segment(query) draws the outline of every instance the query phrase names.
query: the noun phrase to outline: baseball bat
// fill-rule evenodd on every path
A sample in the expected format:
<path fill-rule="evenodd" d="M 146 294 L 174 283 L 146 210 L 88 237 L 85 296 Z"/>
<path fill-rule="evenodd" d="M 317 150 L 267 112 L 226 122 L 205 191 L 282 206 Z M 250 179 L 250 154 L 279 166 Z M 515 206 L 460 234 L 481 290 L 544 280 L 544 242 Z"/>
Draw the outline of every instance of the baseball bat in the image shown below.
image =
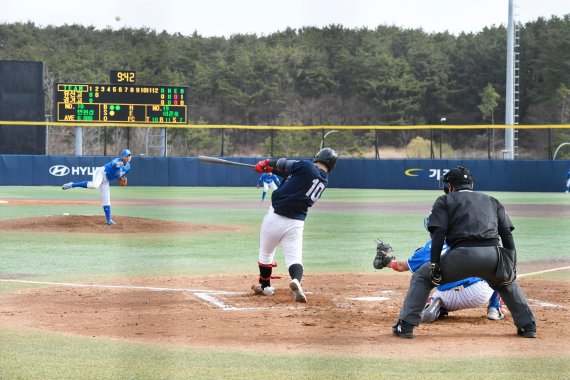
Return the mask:
<path fill-rule="evenodd" d="M 231 161 L 219 158 L 212 157 L 206 156 L 198 156 L 198 159 L 200 162 L 212 164 L 220 164 L 238 166 L 250 167 L 251 168 L 255 167 L 255 165 L 251 164 L 244 163 Z"/>

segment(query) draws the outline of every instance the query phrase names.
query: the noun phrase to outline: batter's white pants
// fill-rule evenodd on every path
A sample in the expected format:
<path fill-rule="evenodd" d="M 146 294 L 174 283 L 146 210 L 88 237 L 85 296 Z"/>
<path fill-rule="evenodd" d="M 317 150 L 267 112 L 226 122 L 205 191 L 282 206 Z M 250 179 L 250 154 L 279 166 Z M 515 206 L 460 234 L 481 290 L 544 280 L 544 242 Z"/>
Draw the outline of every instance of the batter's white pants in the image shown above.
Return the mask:
<path fill-rule="evenodd" d="M 110 189 L 109 182 L 107 179 L 106 174 L 103 167 L 98 167 L 93 173 L 91 181 L 88 181 L 87 186 L 89 188 L 94 189 L 98 188 L 100 191 L 102 199 L 102 206 L 111 206 L 110 199 Z"/>
<path fill-rule="evenodd" d="M 281 244 L 287 269 L 294 264 L 302 264 L 302 244 L 304 225 L 304 221 L 284 217 L 274 213 L 273 207 L 271 207 L 264 218 L 260 230 L 260 239 L 259 262 L 262 264 L 272 264 L 274 261 L 275 252 L 278 245 Z"/>
<path fill-rule="evenodd" d="M 275 182 L 268 183 L 264 182 L 263 183 L 264 188 L 263 191 L 266 192 L 267 192 L 270 187 L 272 190 L 276 190 L 277 188 L 277 186 Z"/>
<path fill-rule="evenodd" d="M 486 281 L 480 281 L 467 287 L 459 286 L 448 290 L 440 291 L 436 289 L 432 295 L 433 298 L 440 298 L 443 303 L 442 307 L 449 311 L 453 311 L 465 309 L 482 307 L 487 305 L 492 294 L 493 290 Z"/>

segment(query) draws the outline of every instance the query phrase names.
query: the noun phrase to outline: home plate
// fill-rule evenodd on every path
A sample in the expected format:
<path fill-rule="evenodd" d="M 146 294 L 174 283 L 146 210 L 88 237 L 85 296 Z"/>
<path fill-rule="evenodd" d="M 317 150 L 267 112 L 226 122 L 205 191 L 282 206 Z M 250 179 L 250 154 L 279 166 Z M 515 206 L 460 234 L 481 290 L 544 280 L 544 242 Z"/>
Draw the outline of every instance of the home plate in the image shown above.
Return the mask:
<path fill-rule="evenodd" d="M 389 300 L 389 298 L 387 297 L 379 297 L 375 296 L 377 297 L 362 297 L 348 298 L 349 300 L 364 301 L 377 302 Z"/>

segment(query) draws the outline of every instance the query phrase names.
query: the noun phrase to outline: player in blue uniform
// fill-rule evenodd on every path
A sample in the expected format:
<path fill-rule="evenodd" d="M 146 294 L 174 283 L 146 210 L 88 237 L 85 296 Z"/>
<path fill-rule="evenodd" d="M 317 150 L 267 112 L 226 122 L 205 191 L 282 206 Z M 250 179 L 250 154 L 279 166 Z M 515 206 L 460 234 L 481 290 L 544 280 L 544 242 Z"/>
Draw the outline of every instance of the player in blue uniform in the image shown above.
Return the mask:
<path fill-rule="evenodd" d="M 95 169 L 91 181 L 71 182 L 67 183 L 62 186 L 63 191 L 73 188 L 78 187 L 93 189 L 99 188 L 102 198 L 102 203 L 107 225 L 115 225 L 116 223 L 111 217 L 110 187 L 108 182 L 122 178 L 126 178 L 126 174 L 130 171 L 131 151 L 128 149 L 123 149 L 120 154 L 121 156 L 114 159 L 103 166 Z"/>
<path fill-rule="evenodd" d="M 570 193 L 570 168 L 567 173 L 566 182 L 566 189 L 565 193 Z"/>
<path fill-rule="evenodd" d="M 285 179 L 278 189 L 272 193 L 272 205 L 263 220 L 260 231 L 259 268 L 259 284 L 252 287 L 255 293 L 270 296 L 274 294 L 275 290 L 270 284 L 272 269 L 275 265 L 274 258 L 276 247 L 281 244 L 287 268 L 291 279 L 289 287 L 296 302 L 306 303 L 307 299 L 301 285 L 304 268 L 302 262 L 302 243 L 304 223 L 309 208 L 320 198 L 328 183 L 328 174 L 336 167 L 337 153 L 332 148 L 323 148 L 315 156 L 312 161 L 307 160 L 269 159 L 258 162 L 255 167 L 256 171 L 262 173 L 274 172 Z"/>
<path fill-rule="evenodd" d="M 488 300 L 487 314 L 487 318 L 491 320 L 499 320 L 505 318 L 505 313 L 501 304 L 501 300 L 498 291 L 493 291 L 486 281 L 478 277 L 471 277 L 461 280 L 452 282 L 438 286 L 428 301 L 421 317 L 421 323 L 430 323 L 442 316 L 446 316 L 448 312 L 470 308 L 475 308 L 485 306 Z M 430 261 L 431 247 L 432 243 L 431 239 L 422 247 L 417 249 L 411 257 L 406 260 L 394 260 L 389 264 L 395 271 L 402 272 L 409 270 L 413 273 L 425 263 Z M 442 250 L 442 255 L 446 254 L 449 250 L 449 246 L 444 243 Z M 429 221 L 429 217 L 424 218 L 424 225 L 426 229 Z"/>
<path fill-rule="evenodd" d="M 276 175 L 271 172 L 267 172 L 269 173 L 263 173 L 260 177 L 257 184 L 256 188 L 259 188 L 263 184 L 262 201 L 264 201 L 267 192 L 270 187 L 274 192 L 277 189 L 280 184 L 280 180 L 279 179 Z"/>

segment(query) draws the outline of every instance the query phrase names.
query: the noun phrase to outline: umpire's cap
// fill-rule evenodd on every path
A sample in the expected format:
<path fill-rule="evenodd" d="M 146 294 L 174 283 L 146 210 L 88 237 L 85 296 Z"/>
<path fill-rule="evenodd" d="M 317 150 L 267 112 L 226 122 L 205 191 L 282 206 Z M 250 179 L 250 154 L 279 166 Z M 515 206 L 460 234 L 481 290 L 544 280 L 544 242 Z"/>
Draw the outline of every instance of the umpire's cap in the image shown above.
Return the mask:
<path fill-rule="evenodd" d="M 123 149 L 121 152 L 121 156 L 125 157 L 127 156 L 131 156 L 132 154 L 130 150 L 128 149 Z"/>
<path fill-rule="evenodd" d="M 469 170 L 461 166 L 457 167 L 450 170 L 443 176 L 442 181 L 446 183 L 450 183 L 453 185 L 459 185 L 470 184 L 473 182 L 473 178 Z"/>
<path fill-rule="evenodd" d="M 321 162 L 327 166 L 329 173 L 333 170 L 336 165 L 338 156 L 336 152 L 331 148 L 323 148 L 316 154 L 313 160 L 313 162 Z"/>

